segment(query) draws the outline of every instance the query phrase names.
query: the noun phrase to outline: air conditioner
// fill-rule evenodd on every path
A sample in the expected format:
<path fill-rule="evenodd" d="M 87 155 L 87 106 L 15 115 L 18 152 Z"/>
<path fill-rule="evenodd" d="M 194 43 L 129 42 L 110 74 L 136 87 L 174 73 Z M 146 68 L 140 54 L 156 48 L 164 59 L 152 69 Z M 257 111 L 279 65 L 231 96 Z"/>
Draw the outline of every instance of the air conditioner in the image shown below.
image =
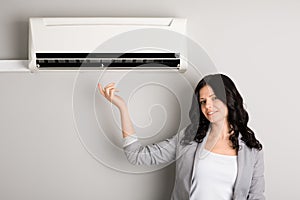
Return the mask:
<path fill-rule="evenodd" d="M 184 42 L 175 41 L 175 43 L 180 43 L 180 48 L 174 47 L 167 48 L 158 46 L 160 42 L 162 43 L 169 38 L 177 38 L 172 36 L 173 32 L 181 35 L 185 35 L 186 20 L 177 18 L 30 18 L 29 23 L 29 68 L 31 71 L 46 70 L 76 70 L 80 69 L 95 70 L 99 70 L 103 69 L 110 70 L 124 70 L 128 69 L 149 70 L 173 70 L 183 72 L 187 70 L 187 63 L 183 57 L 183 51 L 185 51 L 185 46 Z M 156 46 L 136 46 L 132 49 L 124 47 L 132 41 L 135 41 L 138 37 L 141 40 L 148 40 L 138 36 L 139 32 L 152 34 L 159 39 Z M 122 34 L 129 36 L 127 41 L 112 45 L 108 41 L 114 40 L 114 38 L 120 39 Z M 160 32 L 165 36 L 161 37 L 167 39 L 160 39 Z"/>

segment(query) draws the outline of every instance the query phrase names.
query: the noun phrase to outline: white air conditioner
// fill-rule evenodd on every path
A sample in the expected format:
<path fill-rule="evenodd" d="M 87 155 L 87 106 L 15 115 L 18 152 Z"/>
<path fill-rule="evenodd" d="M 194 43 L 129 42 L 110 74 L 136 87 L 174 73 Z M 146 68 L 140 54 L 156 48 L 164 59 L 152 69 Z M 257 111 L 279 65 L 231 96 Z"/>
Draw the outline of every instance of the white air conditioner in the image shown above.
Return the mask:
<path fill-rule="evenodd" d="M 183 73 L 187 68 L 187 63 L 183 58 L 183 51 L 185 51 L 185 46 L 184 42 L 174 41 L 164 41 L 174 37 L 177 40 L 173 33 L 180 35 L 185 35 L 186 20 L 175 18 L 30 18 L 29 25 L 29 69 L 33 71 L 40 70 L 57 70 L 100 69 L 116 70 L 133 69 L 145 70 L 149 69 L 158 70 L 164 69 L 169 70 L 175 70 Z M 138 36 L 139 32 L 152 34 L 158 38 L 155 46 L 134 46 L 134 49 L 126 48 L 124 44 L 128 44 L 138 38 L 141 40 L 149 40 Z M 121 42 L 117 45 L 110 45 L 109 41 L 115 38 L 120 39 L 120 34 L 126 34 L 132 37 L 125 42 Z M 159 43 L 169 42 L 169 44 L 180 43 L 180 48 L 171 44 L 169 49 Z M 164 35 L 161 40 L 160 33 Z"/>

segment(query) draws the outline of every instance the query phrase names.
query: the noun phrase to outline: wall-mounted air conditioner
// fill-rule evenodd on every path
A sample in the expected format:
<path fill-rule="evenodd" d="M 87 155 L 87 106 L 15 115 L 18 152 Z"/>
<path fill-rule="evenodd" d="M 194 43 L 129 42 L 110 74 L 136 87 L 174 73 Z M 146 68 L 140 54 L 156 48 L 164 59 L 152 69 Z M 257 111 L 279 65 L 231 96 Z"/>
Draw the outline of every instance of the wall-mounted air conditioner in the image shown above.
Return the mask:
<path fill-rule="evenodd" d="M 134 46 L 134 49 L 126 48 L 124 44 L 129 44 L 137 39 L 145 41 L 152 38 L 151 34 L 145 38 L 138 36 L 139 32 L 152 34 L 151 31 L 155 30 L 152 37 L 157 37 L 157 44 L 165 42 L 169 38 L 177 38 L 172 36 L 172 32 L 183 35 L 185 35 L 186 20 L 175 18 L 30 18 L 29 25 L 29 67 L 32 71 L 41 70 L 58 70 L 101 69 L 116 70 L 133 69 L 146 70 L 150 69 L 155 70 L 159 69 L 174 70 L 181 72 L 185 71 L 187 67 L 187 63 L 183 58 L 184 44 L 178 41 L 174 41 L 180 43 L 180 48 L 168 48 L 156 46 Z M 120 34 L 126 34 L 130 36 L 129 41 L 119 42 L 116 46 L 116 42 L 107 42 L 115 39 L 120 40 Z M 161 35 L 165 35 L 160 39 L 160 29 Z M 164 32 L 169 31 L 169 36 Z M 132 32 L 133 34 L 127 34 Z"/>

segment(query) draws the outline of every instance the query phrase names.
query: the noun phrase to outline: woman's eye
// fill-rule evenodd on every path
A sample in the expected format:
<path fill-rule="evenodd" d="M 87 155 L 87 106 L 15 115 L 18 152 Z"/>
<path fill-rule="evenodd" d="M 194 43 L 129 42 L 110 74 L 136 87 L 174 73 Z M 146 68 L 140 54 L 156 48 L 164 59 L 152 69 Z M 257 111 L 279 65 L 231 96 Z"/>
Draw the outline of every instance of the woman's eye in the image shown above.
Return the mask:
<path fill-rule="evenodd" d="M 200 101 L 200 105 L 204 105 L 206 102 L 207 101 Z"/>
<path fill-rule="evenodd" d="M 216 100 L 217 98 L 218 97 L 214 96 L 213 95 L 212 100 Z"/>

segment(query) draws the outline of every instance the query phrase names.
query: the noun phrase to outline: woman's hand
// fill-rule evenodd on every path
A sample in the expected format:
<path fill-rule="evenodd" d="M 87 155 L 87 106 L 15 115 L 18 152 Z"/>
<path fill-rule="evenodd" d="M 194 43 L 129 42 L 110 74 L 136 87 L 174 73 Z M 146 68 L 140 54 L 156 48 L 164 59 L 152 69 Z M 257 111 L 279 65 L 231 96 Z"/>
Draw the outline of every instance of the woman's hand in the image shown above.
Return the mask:
<path fill-rule="evenodd" d="M 102 87 L 100 83 L 98 83 L 98 87 L 100 92 L 105 98 L 116 106 L 120 109 L 124 107 L 126 107 L 126 105 L 125 101 L 121 97 L 114 94 L 114 92 L 118 92 L 118 91 L 115 87 L 115 83 L 111 83 L 107 85 L 103 88 Z"/>

